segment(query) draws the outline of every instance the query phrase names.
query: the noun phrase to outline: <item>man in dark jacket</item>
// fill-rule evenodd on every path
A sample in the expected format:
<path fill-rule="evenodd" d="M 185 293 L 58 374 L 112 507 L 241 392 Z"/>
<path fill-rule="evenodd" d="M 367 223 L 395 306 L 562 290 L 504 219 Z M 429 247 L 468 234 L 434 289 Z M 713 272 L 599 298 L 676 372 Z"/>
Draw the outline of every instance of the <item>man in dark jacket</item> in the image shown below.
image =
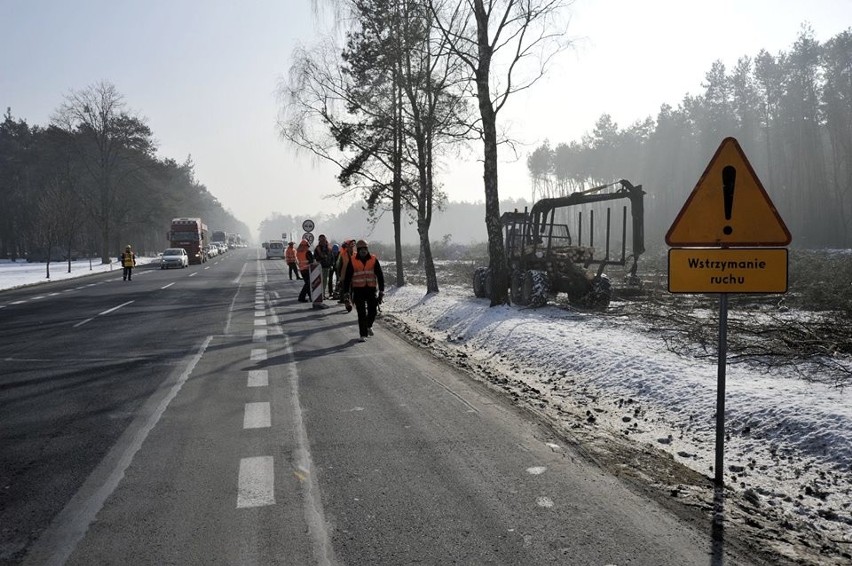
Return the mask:
<path fill-rule="evenodd" d="M 358 317 L 360 341 L 365 342 L 368 336 L 373 336 L 372 326 L 377 314 L 378 306 L 383 301 L 384 283 L 383 273 L 377 257 L 369 253 L 368 244 L 363 240 L 358 240 L 355 245 L 356 252 L 349 262 L 343 277 L 343 294 L 348 305 L 348 294 L 351 289 Z"/>
<path fill-rule="evenodd" d="M 325 235 L 321 234 L 318 238 L 318 243 L 314 251 L 314 260 L 320 264 L 322 271 L 322 291 L 325 292 L 325 289 L 329 287 L 330 274 L 333 263 L 332 251 L 328 241 Z M 325 297 L 330 299 L 330 292 L 329 295 Z"/>

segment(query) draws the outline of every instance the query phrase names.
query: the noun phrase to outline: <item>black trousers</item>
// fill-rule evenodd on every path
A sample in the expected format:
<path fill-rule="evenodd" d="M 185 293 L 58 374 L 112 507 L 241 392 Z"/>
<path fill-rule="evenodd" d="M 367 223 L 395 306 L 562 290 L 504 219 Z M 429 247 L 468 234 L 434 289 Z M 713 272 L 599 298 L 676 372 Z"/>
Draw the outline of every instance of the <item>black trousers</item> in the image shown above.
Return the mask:
<path fill-rule="evenodd" d="M 305 269 L 300 272 L 304 283 L 301 291 L 298 298 L 301 301 L 306 300 L 310 300 L 310 273 L 309 269 Z"/>
<path fill-rule="evenodd" d="M 368 336 L 367 329 L 372 327 L 376 317 L 378 306 L 376 288 L 370 287 L 358 287 L 353 289 L 353 299 L 358 317 L 358 321 L 360 336 L 364 337 Z"/>
<path fill-rule="evenodd" d="M 126 265 L 123 269 L 123 279 L 126 280 L 131 280 L 132 276 L 132 267 L 127 267 Z"/>
<path fill-rule="evenodd" d="M 299 271 L 297 267 L 297 263 L 293 262 L 292 263 L 288 263 L 289 269 L 289 279 L 292 281 L 293 277 L 294 272 L 296 276 L 296 280 L 300 280 L 300 275 Z"/>

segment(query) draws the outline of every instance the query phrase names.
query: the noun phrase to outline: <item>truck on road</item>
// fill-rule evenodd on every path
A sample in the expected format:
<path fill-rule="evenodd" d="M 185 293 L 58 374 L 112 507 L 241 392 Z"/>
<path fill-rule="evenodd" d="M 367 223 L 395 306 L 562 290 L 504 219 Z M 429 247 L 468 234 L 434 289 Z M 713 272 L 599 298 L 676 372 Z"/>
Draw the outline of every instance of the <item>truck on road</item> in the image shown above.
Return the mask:
<path fill-rule="evenodd" d="M 173 218 L 171 225 L 171 229 L 167 236 L 170 248 L 183 248 L 186 252 L 188 256 L 190 264 L 200 264 L 207 261 L 207 256 L 205 252 L 205 246 L 210 243 L 207 227 L 200 218 Z"/>

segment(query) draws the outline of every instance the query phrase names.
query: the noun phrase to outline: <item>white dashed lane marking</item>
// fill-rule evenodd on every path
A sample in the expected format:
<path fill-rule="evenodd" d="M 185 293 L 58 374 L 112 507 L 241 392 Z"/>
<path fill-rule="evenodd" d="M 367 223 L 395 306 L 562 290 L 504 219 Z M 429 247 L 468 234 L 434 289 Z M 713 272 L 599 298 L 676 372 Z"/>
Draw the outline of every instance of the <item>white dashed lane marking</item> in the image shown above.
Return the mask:
<path fill-rule="evenodd" d="M 274 461 L 272 456 L 241 458 L 240 465 L 238 487 L 237 508 L 246 508 L 273 505 L 275 501 L 274 492 Z"/>
<path fill-rule="evenodd" d="M 251 349 L 251 361 L 267 361 L 267 349 Z"/>
<path fill-rule="evenodd" d="M 271 411 L 269 402 L 255 402 L 245 404 L 244 422 L 243 429 L 267 428 L 271 426 Z"/>
<path fill-rule="evenodd" d="M 248 373 L 248 378 L 247 387 L 264 387 L 268 386 L 268 370 L 250 370 Z"/>
<path fill-rule="evenodd" d="M 253 342 L 257 343 L 258 342 L 266 342 L 267 338 L 267 329 L 255 329 L 253 335 Z"/>

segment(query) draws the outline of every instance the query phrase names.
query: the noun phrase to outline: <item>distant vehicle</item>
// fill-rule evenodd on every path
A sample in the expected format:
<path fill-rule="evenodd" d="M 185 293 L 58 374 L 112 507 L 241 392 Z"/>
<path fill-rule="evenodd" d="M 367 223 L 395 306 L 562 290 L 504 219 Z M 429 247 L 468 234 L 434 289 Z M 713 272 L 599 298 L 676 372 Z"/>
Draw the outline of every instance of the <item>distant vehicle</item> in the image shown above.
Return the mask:
<path fill-rule="evenodd" d="M 218 230 L 217 231 L 213 231 L 211 237 L 211 241 L 215 243 L 227 243 L 227 232 Z"/>
<path fill-rule="evenodd" d="M 184 268 L 188 266 L 189 260 L 187 253 L 183 248 L 168 248 L 162 253 L 161 257 L 160 268 L 165 269 L 175 267 Z"/>
<path fill-rule="evenodd" d="M 285 246 L 283 240 L 271 240 L 267 243 L 266 250 L 266 260 L 278 258 L 284 259 L 285 255 Z"/>
<path fill-rule="evenodd" d="M 207 255 L 203 247 L 207 245 L 209 237 L 207 231 L 207 227 L 200 218 L 176 218 L 172 220 L 171 229 L 167 236 L 171 248 L 182 248 L 186 251 L 191 264 L 197 263 L 200 264 L 207 261 Z"/>
<path fill-rule="evenodd" d="M 205 252 L 209 258 L 217 256 L 219 253 L 219 247 L 214 244 L 210 244 L 210 245 L 205 247 Z"/>

